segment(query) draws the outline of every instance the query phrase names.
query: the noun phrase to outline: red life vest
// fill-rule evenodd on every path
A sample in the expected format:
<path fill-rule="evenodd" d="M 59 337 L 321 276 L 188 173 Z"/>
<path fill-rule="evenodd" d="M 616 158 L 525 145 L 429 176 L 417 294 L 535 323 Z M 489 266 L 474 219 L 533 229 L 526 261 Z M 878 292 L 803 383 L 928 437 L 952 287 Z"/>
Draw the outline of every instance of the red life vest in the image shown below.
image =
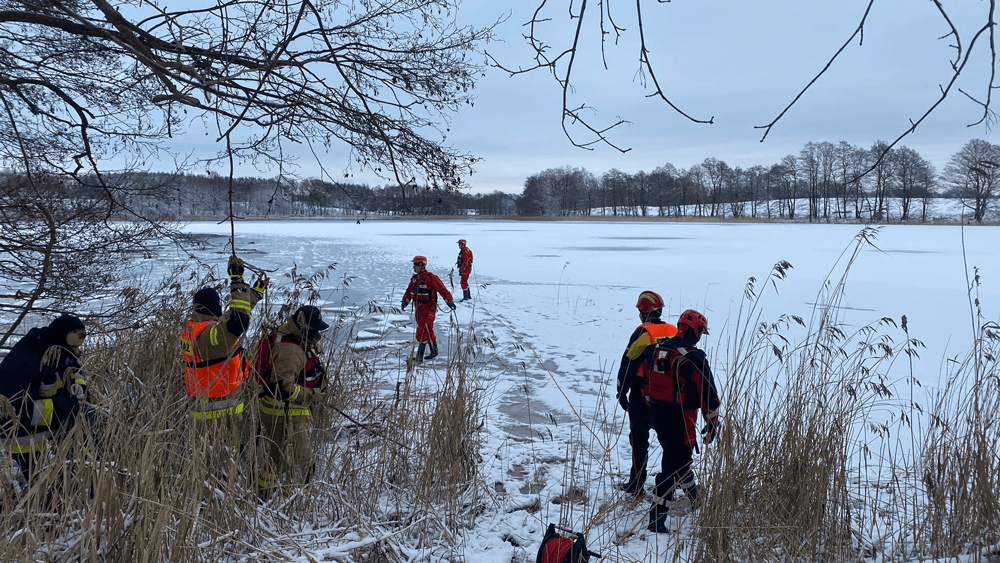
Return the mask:
<path fill-rule="evenodd" d="M 203 360 L 194 344 L 203 331 L 219 324 L 217 320 L 194 321 L 189 320 L 181 336 L 182 359 L 184 363 L 184 377 L 187 394 L 191 397 L 216 399 L 227 397 L 235 391 L 248 376 L 243 357 L 243 350 L 235 341 L 227 356 L 211 360 Z"/>
<path fill-rule="evenodd" d="M 653 350 L 652 369 L 649 375 L 646 386 L 642 391 L 647 403 L 651 405 L 655 401 L 678 405 L 683 409 L 684 430 L 684 444 L 694 447 L 697 443 L 697 435 L 696 430 L 698 410 L 685 408 L 688 392 L 699 393 L 699 385 L 685 377 L 680 367 L 681 363 L 687 361 L 688 350 L 682 347 L 659 345 Z M 693 372 L 688 373 L 694 373 L 699 370 L 696 366 Z"/>
<path fill-rule="evenodd" d="M 427 281 L 431 274 L 425 271 L 415 275 L 417 279 L 418 284 L 416 288 L 416 296 L 415 301 L 419 304 L 426 304 L 436 300 L 436 292 L 428 286 Z"/>
<path fill-rule="evenodd" d="M 314 388 L 321 385 L 325 371 L 319 363 L 319 359 L 314 349 L 303 344 L 302 339 L 293 335 L 283 335 L 279 337 L 275 331 L 271 330 L 267 336 L 260 341 L 255 364 L 255 370 L 257 381 L 274 396 L 279 396 L 277 385 L 272 381 L 273 367 L 271 352 L 274 345 L 279 342 L 294 343 L 306 351 L 306 363 L 296 382 L 300 386 L 308 388 Z"/>

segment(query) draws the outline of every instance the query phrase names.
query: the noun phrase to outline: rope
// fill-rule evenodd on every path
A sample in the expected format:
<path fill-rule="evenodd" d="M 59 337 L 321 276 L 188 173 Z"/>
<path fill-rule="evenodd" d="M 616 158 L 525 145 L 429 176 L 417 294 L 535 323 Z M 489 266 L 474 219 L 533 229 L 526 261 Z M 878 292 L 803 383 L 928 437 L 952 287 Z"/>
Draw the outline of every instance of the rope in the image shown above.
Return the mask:
<path fill-rule="evenodd" d="M 232 155 L 230 135 L 226 135 L 227 152 L 230 166 L 229 175 L 228 196 L 229 214 L 229 218 L 231 229 L 230 243 L 232 252 L 232 256 L 236 257 L 235 242 L 235 220 L 233 202 L 234 166 L 233 153 Z"/>

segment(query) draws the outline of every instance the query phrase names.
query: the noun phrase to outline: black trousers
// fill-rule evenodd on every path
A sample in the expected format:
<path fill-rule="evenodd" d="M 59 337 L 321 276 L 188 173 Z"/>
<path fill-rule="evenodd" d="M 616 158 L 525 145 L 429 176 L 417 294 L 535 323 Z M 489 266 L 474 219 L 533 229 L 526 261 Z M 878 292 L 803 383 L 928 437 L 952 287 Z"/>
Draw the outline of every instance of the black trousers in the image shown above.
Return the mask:
<path fill-rule="evenodd" d="M 629 407 L 628 414 L 630 429 L 629 438 L 632 451 L 632 463 L 628 485 L 629 489 L 637 491 L 644 486 L 647 479 L 647 464 L 649 449 L 649 442 L 650 432 L 653 426 L 652 416 L 650 410 L 641 394 L 637 390 L 632 390 L 629 395 Z"/>
<path fill-rule="evenodd" d="M 685 443 L 686 428 L 683 409 L 678 405 L 656 402 L 650 408 L 653 427 L 662 450 L 661 469 L 655 480 L 653 494 L 655 503 L 666 505 L 671 501 L 675 490 L 680 485 L 693 483 L 692 457 L 693 447 Z"/>

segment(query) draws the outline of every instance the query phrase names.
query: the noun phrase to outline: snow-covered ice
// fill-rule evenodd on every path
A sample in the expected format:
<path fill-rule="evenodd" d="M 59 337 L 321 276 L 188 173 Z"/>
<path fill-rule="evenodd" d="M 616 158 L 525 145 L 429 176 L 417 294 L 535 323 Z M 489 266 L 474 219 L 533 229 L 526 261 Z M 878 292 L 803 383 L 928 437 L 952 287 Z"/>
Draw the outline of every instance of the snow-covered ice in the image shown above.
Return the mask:
<path fill-rule="evenodd" d="M 428 267 L 461 297 L 455 265 L 458 238 L 465 238 L 475 255 L 472 302 L 460 303 L 454 315 L 440 311 L 436 327 L 443 358 L 451 355 L 459 331 L 490 339 L 494 353 L 481 372 L 490 388 L 481 470 L 497 492 L 495 502 L 466 533 L 466 560 L 487 563 L 532 560 L 548 521 L 588 531 L 591 548 L 612 556 L 609 560 L 654 560 L 674 549 L 665 538 L 644 532 L 646 503 L 628 504 L 613 488 L 627 473 L 629 463 L 628 426 L 614 400 L 615 376 L 622 351 L 638 320 L 634 304 L 641 290 L 655 290 L 666 299 L 665 319 L 672 322 L 683 309 L 696 308 L 707 316 L 712 333 L 701 342 L 712 360 L 726 402 L 726 357 L 749 277 L 755 277 L 757 292 L 764 292 L 762 319 L 773 320 L 783 313 L 810 319 L 829 276 L 839 277 L 838 263 L 863 227 L 856 225 L 757 224 L 745 223 L 444 220 L 344 221 L 252 221 L 236 223 L 237 251 L 253 265 L 283 272 L 294 264 L 305 274 L 338 264 L 324 289 L 324 311 L 361 310 L 364 320 L 352 345 L 359 350 L 380 349 L 406 356 L 412 347 L 413 311 L 393 311 L 412 272 L 410 261 L 416 253 L 429 257 Z M 985 319 L 1000 318 L 1000 264 L 995 226 L 897 226 L 882 227 L 872 248 L 865 248 L 851 269 L 840 317 L 851 328 L 888 317 L 898 321 L 906 315 L 910 335 L 928 345 L 913 367 L 925 393 L 933 392 L 947 358 L 967 352 L 976 328 L 968 288 L 978 273 L 977 295 Z M 206 236 L 211 246 L 205 258 L 224 263 L 229 224 L 191 223 L 184 230 Z M 770 268 L 781 259 L 793 265 L 787 279 L 770 282 Z M 590 499 L 588 503 L 561 502 L 573 484 Z M 651 474 L 656 471 L 659 452 L 653 440 Z M 591 477 L 590 482 L 576 482 L 580 473 Z M 369 313 L 368 302 L 382 305 Z"/>

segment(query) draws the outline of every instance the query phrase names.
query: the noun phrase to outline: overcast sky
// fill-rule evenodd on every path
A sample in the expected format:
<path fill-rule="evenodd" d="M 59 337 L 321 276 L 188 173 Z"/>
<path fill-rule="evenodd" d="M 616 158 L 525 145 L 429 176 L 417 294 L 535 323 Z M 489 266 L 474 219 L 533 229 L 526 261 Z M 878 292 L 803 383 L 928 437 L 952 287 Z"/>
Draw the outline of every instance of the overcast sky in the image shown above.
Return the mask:
<path fill-rule="evenodd" d="M 520 193 L 527 176 L 552 167 L 582 167 L 599 176 L 614 167 L 625 172 L 651 171 L 667 162 L 683 169 L 713 156 L 733 166 L 771 165 L 811 141 L 847 142 L 866 148 L 879 140 L 892 141 L 934 104 L 951 75 L 951 62 L 956 54 L 953 38 L 941 39 L 950 29 L 931 0 L 877 0 L 870 13 L 861 46 L 856 40 L 761 142 L 762 130 L 753 127 L 770 122 L 822 68 L 859 25 L 869 0 L 806 1 L 800 0 L 674 0 L 666 3 L 642 2 L 644 23 L 651 58 L 667 96 L 685 112 L 699 119 L 714 118 L 714 125 L 692 123 L 649 94 L 637 80 L 638 44 L 634 2 L 611 0 L 612 17 L 626 30 L 616 47 L 611 37 L 606 45 L 608 71 L 601 64 L 596 13 L 586 28 L 577 62 L 573 106 L 585 103 L 596 108 L 595 123 L 611 124 L 619 117 L 630 122 L 609 133 L 615 143 L 630 150 L 624 154 L 604 145 L 588 151 L 571 146 L 560 127 L 561 91 L 544 72 L 512 77 L 492 68 L 479 83 L 477 104 L 455 116 L 448 143 L 483 158 L 470 182 L 475 192 L 506 191 Z M 976 54 L 946 101 L 900 145 L 914 149 L 941 171 L 949 158 L 973 137 L 1000 143 L 983 125 L 968 127 L 982 117 L 982 109 L 958 91 L 959 87 L 978 99 L 986 96 L 990 56 L 987 36 L 981 37 L 975 47 Z M 497 33 L 505 41 L 488 45 L 488 50 L 511 67 L 531 65 L 531 55 L 521 36 L 538 0 L 464 0 L 461 18 L 482 24 L 509 14 Z M 989 4 L 984 0 L 943 1 L 961 34 L 964 50 L 986 18 Z M 544 39 L 558 52 L 572 39 L 566 19 L 568 0 L 549 0 L 545 15 L 554 21 L 542 29 Z M 329 170 L 343 169 L 343 155 L 334 150 L 322 157 Z M 353 181 L 379 185 L 386 182 L 356 170 Z M 304 157 L 302 174 L 312 176 L 312 165 Z M 590 1 L 589 10 L 598 10 L 599 3 Z"/>
<path fill-rule="evenodd" d="M 868 148 L 877 140 L 892 141 L 932 105 L 951 76 L 954 39 L 938 39 L 949 31 L 935 4 L 928 0 L 876 0 L 865 28 L 863 46 L 854 41 L 828 71 L 784 117 L 761 144 L 762 130 L 753 127 L 768 123 L 794 98 L 856 29 L 868 5 L 868 0 L 809 1 L 793 0 L 674 0 L 669 3 L 643 2 L 643 20 L 651 55 L 668 97 L 686 113 L 703 120 L 714 116 L 714 125 L 693 124 L 656 99 L 635 80 L 638 61 L 634 3 L 617 0 L 610 4 L 618 25 L 628 28 L 618 46 L 608 43 L 609 71 L 601 66 L 596 25 L 586 30 L 575 101 L 597 107 L 596 119 L 608 123 L 618 116 L 632 122 L 610 133 L 615 142 L 632 150 L 624 154 L 604 146 L 588 152 L 571 146 L 560 129 L 560 90 L 544 75 L 509 77 L 494 69 L 480 82 L 478 104 L 455 118 L 452 142 L 484 158 L 470 182 L 477 191 L 520 191 L 527 176 L 550 167 L 579 166 L 599 175 L 614 167 L 629 173 L 651 170 L 668 162 L 683 169 L 713 156 L 734 166 L 770 165 L 788 154 L 797 154 L 807 141 L 843 141 Z M 950 97 L 902 144 L 913 148 L 941 170 L 952 154 L 973 137 L 999 142 L 983 125 L 967 127 L 982 117 L 982 109 L 954 88 Z M 511 7 L 511 17 L 499 30 L 506 43 L 488 46 L 512 66 L 529 64 L 530 53 L 519 38 L 535 4 L 526 0 Z M 943 3 L 961 32 L 965 50 L 986 17 L 989 3 L 979 0 Z M 985 99 L 990 54 L 985 35 L 974 48 L 978 53 L 956 84 L 975 98 Z M 482 19 L 499 13 L 499 1 L 479 0 L 462 4 Z M 549 16 L 565 20 L 566 2 L 550 2 Z M 549 43 L 561 48 L 570 37 L 565 33 L 546 36 Z"/>

